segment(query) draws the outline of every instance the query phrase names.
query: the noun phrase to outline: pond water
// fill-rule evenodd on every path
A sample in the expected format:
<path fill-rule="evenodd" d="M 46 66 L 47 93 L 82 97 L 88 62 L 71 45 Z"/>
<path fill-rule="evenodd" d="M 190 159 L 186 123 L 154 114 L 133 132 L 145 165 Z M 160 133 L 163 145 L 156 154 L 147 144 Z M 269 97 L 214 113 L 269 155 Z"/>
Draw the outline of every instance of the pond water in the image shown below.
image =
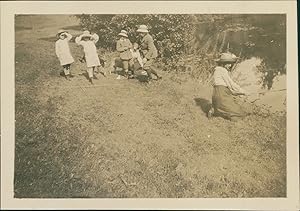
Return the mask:
<path fill-rule="evenodd" d="M 227 36 L 227 42 L 231 44 L 230 50 L 237 55 L 241 54 L 242 57 L 246 58 L 257 57 L 263 59 L 269 69 L 275 69 L 281 72 L 281 73 L 285 73 L 285 69 L 284 67 L 286 63 L 286 35 L 279 32 L 268 32 L 260 30 L 248 30 L 250 31 L 229 32 Z"/>
<path fill-rule="evenodd" d="M 217 52 L 224 52 L 228 50 L 236 55 L 241 57 L 243 61 L 254 57 L 261 60 L 259 70 L 263 73 L 264 77 L 265 83 L 269 89 L 271 88 L 273 79 L 278 73 L 282 74 L 286 74 L 286 15 L 276 14 L 272 15 L 232 15 L 213 22 L 199 24 L 196 28 L 195 41 L 196 48 L 200 49 L 208 45 L 204 51 L 209 54 L 214 54 Z"/>

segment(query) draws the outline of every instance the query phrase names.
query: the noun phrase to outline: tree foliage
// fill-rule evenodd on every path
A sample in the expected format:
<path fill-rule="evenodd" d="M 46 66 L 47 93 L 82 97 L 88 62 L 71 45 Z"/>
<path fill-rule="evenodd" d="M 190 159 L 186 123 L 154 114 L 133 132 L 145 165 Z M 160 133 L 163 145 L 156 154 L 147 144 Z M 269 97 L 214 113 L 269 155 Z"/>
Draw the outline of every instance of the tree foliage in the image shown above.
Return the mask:
<path fill-rule="evenodd" d="M 98 33 L 100 37 L 100 47 L 111 49 L 114 49 L 117 35 L 122 29 L 128 31 L 129 35 L 129 39 L 133 42 L 140 42 L 139 37 L 136 31 L 139 25 L 147 25 L 152 36 L 159 51 L 160 57 L 169 60 L 177 59 L 186 49 L 194 35 L 195 27 L 194 22 L 195 24 L 196 19 L 194 15 L 187 15 L 183 14 L 181 15 L 167 14 L 125 15 L 88 15 L 84 14 L 82 15 L 78 15 L 81 24 L 83 28 Z"/>
<path fill-rule="evenodd" d="M 214 60 L 222 52 L 228 50 L 238 55 L 242 52 L 242 57 L 247 58 L 254 56 L 262 58 L 266 63 L 266 68 L 279 69 L 284 73 L 283 67 L 286 62 L 286 45 L 285 41 L 286 37 L 286 15 L 262 15 L 236 14 L 232 15 L 226 14 L 116 14 L 102 15 L 94 14 L 83 14 L 77 16 L 80 20 L 80 24 L 84 29 L 96 32 L 100 37 L 99 47 L 111 50 L 115 50 L 117 35 L 123 29 L 128 31 L 131 42 L 140 42 L 140 38 L 136 31 L 141 24 L 147 25 L 158 49 L 160 59 L 164 63 L 163 67 L 168 70 L 184 71 L 188 70 L 203 78 L 209 77 L 214 65 Z"/>

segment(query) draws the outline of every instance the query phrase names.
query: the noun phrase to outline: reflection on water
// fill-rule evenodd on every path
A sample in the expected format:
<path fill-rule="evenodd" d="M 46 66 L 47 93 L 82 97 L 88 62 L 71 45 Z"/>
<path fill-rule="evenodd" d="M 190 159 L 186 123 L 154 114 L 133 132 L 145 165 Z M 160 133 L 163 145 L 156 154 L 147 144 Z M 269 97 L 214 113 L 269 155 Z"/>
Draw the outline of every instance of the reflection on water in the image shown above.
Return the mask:
<path fill-rule="evenodd" d="M 279 14 L 273 15 L 260 15 L 257 14 L 253 15 L 233 15 L 225 16 L 214 22 L 210 23 L 200 23 L 197 27 L 195 38 L 195 47 L 203 51 L 204 48 L 204 53 L 215 55 L 218 53 L 223 52 L 228 50 L 233 53 L 239 56 L 244 60 L 254 57 L 258 58 L 262 60 L 260 71 L 263 72 L 265 83 L 268 88 L 271 88 L 273 79 L 278 73 L 285 74 L 286 70 L 286 15 Z"/>
<path fill-rule="evenodd" d="M 272 69 L 276 69 L 282 73 L 284 73 L 284 67 L 286 63 L 286 48 L 285 35 L 277 32 L 270 32 L 268 33 L 264 31 L 258 30 L 252 30 L 248 31 L 229 32 L 227 42 L 229 42 L 231 46 L 230 49 L 234 54 L 240 54 L 240 49 L 242 57 L 248 58 L 255 57 L 262 58 L 266 64 L 268 68 Z"/>

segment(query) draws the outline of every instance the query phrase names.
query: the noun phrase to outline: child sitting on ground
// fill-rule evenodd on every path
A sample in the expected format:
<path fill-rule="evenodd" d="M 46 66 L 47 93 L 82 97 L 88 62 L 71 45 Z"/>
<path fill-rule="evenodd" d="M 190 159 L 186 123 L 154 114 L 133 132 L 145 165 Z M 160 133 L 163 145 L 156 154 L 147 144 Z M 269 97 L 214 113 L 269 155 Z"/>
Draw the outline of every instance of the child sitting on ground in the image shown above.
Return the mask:
<path fill-rule="evenodd" d="M 58 39 L 55 44 L 55 51 L 58 58 L 60 62 L 61 66 L 63 66 L 63 72 L 60 74 L 63 76 L 68 80 L 70 80 L 70 77 L 74 77 L 72 76 L 74 75 L 70 74 L 70 67 L 74 60 L 70 52 L 69 43 L 69 42 L 72 38 L 72 35 L 67 32 L 63 30 L 59 30 L 57 34 Z"/>
<path fill-rule="evenodd" d="M 91 35 L 89 31 L 84 31 L 83 34 L 77 37 L 76 37 L 75 41 L 78 45 L 82 45 L 83 46 L 83 50 L 85 55 L 85 59 L 87 67 L 87 71 L 90 83 L 93 84 L 93 79 L 97 79 L 94 72 L 97 66 L 100 66 L 100 63 L 95 44 L 98 42 L 99 38 L 100 37 L 96 34 Z"/>

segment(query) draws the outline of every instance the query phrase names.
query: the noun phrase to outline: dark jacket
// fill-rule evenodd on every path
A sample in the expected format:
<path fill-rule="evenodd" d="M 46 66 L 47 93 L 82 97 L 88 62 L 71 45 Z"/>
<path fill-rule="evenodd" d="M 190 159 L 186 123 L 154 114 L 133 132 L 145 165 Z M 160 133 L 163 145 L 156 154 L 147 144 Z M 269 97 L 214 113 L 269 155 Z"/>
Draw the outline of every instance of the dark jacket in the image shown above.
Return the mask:
<path fill-rule="evenodd" d="M 154 44 L 154 41 L 151 35 L 150 34 L 146 34 L 142 39 L 141 44 L 141 49 L 144 56 L 146 58 L 149 60 L 149 59 L 153 59 L 157 57 L 158 55 L 157 49 Z"/>

